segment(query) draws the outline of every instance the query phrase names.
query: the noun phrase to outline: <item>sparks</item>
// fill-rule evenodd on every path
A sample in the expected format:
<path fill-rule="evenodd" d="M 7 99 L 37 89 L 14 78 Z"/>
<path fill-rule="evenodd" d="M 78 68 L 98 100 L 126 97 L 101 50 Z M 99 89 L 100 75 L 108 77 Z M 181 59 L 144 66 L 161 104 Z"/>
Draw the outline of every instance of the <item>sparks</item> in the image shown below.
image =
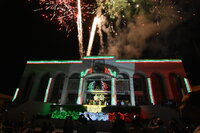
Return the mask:
<path fill-rule="evenodd" d="M 83 52 L 84 54 L 83 49 L 83 45 L 82 30 L 82 17 L 81 8 L 81 4 L 80 0 L 77 1 L 78 5 L 78 7 L 77 5 L 78 9 L 77 24 L 78 34 L 79 46 L 79 50 L 80 56 L 82 59 L 83 55 Z"/>
<path fill-rule="evenodd" d="M 90 56 L 91 54 L 92 45 L 94 40 L 95 33 L 96 29 L 97 26 L 100 21 L 100 19 L 97 15 L 94 19 L 91 31 L 90 36 L 88 47 L 87 53 L 86 56 Z"/>
<path fill-rule="evenodd" d="M 183 9 L 178 7 L 178 3 L 172 0 L 165 1 L 161 0 L 99 0 L 94 0 L 96 1 L 88 0 L 81 1 L 79 0 L 39 0 L 40 7 L 34 11 L 40 12 L 43 18 L 53 22 L 56 22 L 59 26 L 58 30 L 65 30 L 67 34 L 68 34 L 74 30 L 77 25 L 78 36 L 79 53 L 81 58 L 85 55 L 85 50 L 86 46 L 84 46 L 83 41 L 83 29 L 82 24 L 87 20 L 86 24 L 91 16 L 92 15 L 99 16 L 101 23 L 98 25 L 95 17 L 89 39 L 87 51 L 86 56 L 91 55 L 91 52 L 96 30 L 98 27 L 98 32 L 100 39 L 100 49 L 98 54 L 100 55 L 107 54 L 104 52 L 109 51 L 108 46 L 112 46 L 110 44 L 120 37 L 122 30 L 129 31 L 131 25 L 131 30 L 137 29 L 137 27 L 142 27 L 143 29 L 150 24 L 158 28 L 156 33 L 160 34 L 159 28 L 164 25 L 166 28 L 169 24 L 163 21 L 168 20 L 171 25 L 175 25 L 179 22 L 185 21 L 186 20 Z M 146 19 L 137 19 L 140 17 L 144 17 Z M 104 46 L 104 37 L 106 41 Z M 194 16 L 196 15 L 192 12 Z"/>

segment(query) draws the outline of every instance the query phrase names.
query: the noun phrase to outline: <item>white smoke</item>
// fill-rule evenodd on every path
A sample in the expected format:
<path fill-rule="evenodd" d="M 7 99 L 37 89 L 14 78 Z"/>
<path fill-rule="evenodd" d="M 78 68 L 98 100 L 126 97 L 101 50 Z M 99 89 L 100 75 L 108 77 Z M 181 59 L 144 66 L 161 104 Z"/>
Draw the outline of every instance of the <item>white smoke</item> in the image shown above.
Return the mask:
<path fill-rule="evenodd" d="M 102 27 L 103 31 L 107 33 L 107 37 L 108 45 L 106 52 L 100 54 L 105 55 L 113 55 L 117 57 L 118 58 L 139 58 L 142 54 L 142 53 L 147 47 L 151 47 L 151 43 L 147 43 L 147 39 L 148 39 L 153 36 L 161 36 L 167 33 L 168 32 L 175 26 L 179 23 L 177 20 L 179 17 L 177 14 L 177 10 L 173 6 L 173 8 L 168 5 L 162 5 L 162 4 L 158 6 L 152 11 L 153 12 L 148 14 L 144 14 L 142 10 L 136 15 L 132 18 L 128 20 L 128 23 L 126 28 L 121 29 L 118 31 L 118 35 L 114 37 L 110 34 L 109 30 L 105 27 Z M 164 46 L 163 42 L 159 42 L 158 39 L 152 50 L 154 51 L 159 50 L 166 51 L 168 50 L 161 50 L 163 49 L 161 48 L 166 49 L 166 46 Z"/>

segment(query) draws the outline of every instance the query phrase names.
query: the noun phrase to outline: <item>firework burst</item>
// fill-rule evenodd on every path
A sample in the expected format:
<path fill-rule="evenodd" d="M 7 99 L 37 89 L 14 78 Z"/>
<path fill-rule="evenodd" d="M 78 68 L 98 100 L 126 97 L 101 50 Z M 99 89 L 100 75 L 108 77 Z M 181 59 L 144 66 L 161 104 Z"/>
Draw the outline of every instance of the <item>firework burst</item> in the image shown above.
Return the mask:
<path fill-rule="evenodd" d="M 104 52 L 104 49 L 109 49 L 109 47 L 115 45 L 118 37 L 119 39 L 121 35 L 124 31 L 131 32 L 137 32 L 133 30 L 142 30 L 143 31 L 146 26 L 146 30 L 150 27 L 155 27 L 151 29 L 156 32 L 155 33 L 151 31 L 150 33 L 157 35 L 157 36 L 161 34 L 162 29 L 168 29 L 168 27 L 171 27 L 184 20 L 184 13 L 178 5 L 178 1 L 170 0 L 95 0 L 97 1 L 89 0 L 39 0 L 40 7 L 34 11 L 40 11 L 44 18 L 54 22 L 58 23 L 60 30 L 66 30 L 67 34 L 71 32 L 76 26 L 78 31 L 79 49 L 80 54 L 81 58 L 85 54 L 84 49 L 87 46 L 83 46 L 82 40 L 83 38 L 82 23 L 91 18 L 90 15 L 98 16 L 99 20 L 99 23 L 93 27 L 92 33 L 89 40 L 88 47 L 89 55 L 91 55 L 91 51 L 92 45 L 96 31 L 94 29 L 98 29 L 98 33 L 100 37 L 100 54 L 110 54 Z M 107 35 L 107 46 L 104 45 L 103 35 Z M 144 38 L 143 43 L 149 36 L 153 36 L 150 34 Z M 141 44 L 134 41 L 130 44 Z M 126 43 L 130 40 L 134 38 L 134 35 L 132 38 L 125 41 Z M 111 42 L 115 42 L 115 44 L 109 43 Z M 141 33 L 138 31 L 137 34 Z"/>
<path fill-rule="evenodd" d="M 126 28 L 128 23 L 134 23 L 136 19 L 139 15 L 140 14 L 146 15 L 147 17 L 153 21 L 158 25 L 162 18 L 166 18 L 167 17 L 171 19 L 180 19 L 180 11 L 179 14 L 174 9 L 176 8 L 176 4 L 175 2 L 171 0 L 168 1 L 160 0 L 114 0 L 97 0 L 97 3 L 98 7 L 95 14 L 99 14 L 99 16 L 103 15 L 106 19 L 106 21 L 105 25 L 109 30 L 110 33 L 113 33 L 113 35 L 118 35 L 118 31 L 119 31 L 124 28 Z"/>
<path fill-rule="evenodd" d="M 79 13 L 78 8 L 78 1 L 74 0 L 39 0 L 39 2 L 40 8 L 39 8 L 33 11 L 38 11 L 41 13 L 42 17 L 48 20 L 58 24 L 59 30 L 66 30 L 67 34 L 71 32 L 75 27 L 77 22 L 77 18 Z M 84 17 L 83 21 L 87 19 L 85 18 L 90 16 L 89 15 L 94 13 L 93 11 L 94 6 L 95 8 L 94 4 L 89 4 L 82 2 L 84 3 L 81 3 L 82 16 L 84 16 Z"/>

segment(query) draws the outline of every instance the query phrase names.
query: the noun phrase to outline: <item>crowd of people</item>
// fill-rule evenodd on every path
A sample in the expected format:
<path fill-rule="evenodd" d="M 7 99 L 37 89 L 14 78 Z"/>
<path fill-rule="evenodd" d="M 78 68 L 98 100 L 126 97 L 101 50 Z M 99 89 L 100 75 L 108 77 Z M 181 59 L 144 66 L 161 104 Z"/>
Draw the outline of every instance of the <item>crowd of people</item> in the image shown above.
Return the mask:
<path fill-rule="evenodd" d="M 117 115 L 115 120 L 111 122 L 108 123 L 109 128 L 110 129 L 105 132 L 116 133 L 200 133 L 200 105 L 199 101 L 200 97 L 200 91 L 197 92 L 188 94 L 184 97 L 182 103 L 179 107 L 180 113 L 180 119 L 174 118 L 167 121 L 162 120 L 159 116 L 154 116 L 150 119 L 142 119 L 138 116 L 133 118 L 132 122 L 128 123 L 121 119 L 120 115 Z M 49 120 L 47 121 L 43 121 L 43 123 L 39 125 L 41 126 L 39 127 L 35 127 L 35 123 L 37 123 L 37 119 L 33 119 L 28 121 L 15 121 L 5 120 L 1 119 L 0 124 L 0 133 L 31 133 L 35 132 L 48 133 L 55 133 L 57 128 L 56 127 L 54 122 Z M 91 119 L 89 115 L 88 114 L 89 121 L 84 115 L 80 115 L 79 119 L 77 120 L 73 120 L 72 117 L 68 117 L 63 121 L 63 125 L 60 131 L 64 133 L 72 133 L 75 131 L 78 133 L 97 133 L 97 131 L 104 131 L 105 126 L 101 129 L 97 128 L 97 123 Z M 39 128 L 41 130 L 36 131 L 35 128 Z"/>

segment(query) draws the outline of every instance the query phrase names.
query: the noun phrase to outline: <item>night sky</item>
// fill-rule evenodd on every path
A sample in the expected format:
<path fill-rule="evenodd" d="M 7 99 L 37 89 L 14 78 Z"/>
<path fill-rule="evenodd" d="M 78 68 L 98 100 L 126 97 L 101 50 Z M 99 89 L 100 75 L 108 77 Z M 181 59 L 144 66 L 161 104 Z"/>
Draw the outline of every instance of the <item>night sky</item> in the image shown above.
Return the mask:
<path fill-rule="evenodd" d="M 0 92 L 10 95 L 13 95 L 16 88 L 19 83 L 21 77 L 27 60 L 71 60 L 80 59 L 79 54 L 78 48 L 77 31 L 73 30 L 67 37 L 65 31 L 59 31 L 57 25 L 53 23 L 43 19 L 39 13 L 33 11 L 35 6 L 24 0 L 19 0 L 9 1 L 5 0 L 3 4 L 1 14 L 1 59 L 2 57 L 1 66 L 1 85 Z M 145 49 L 139 59 L 143 59 L 180 58 L 183 60 L 184 67 L 188 78 L 192 86 L 198 85 L 200 84 L 200 80 L 199 76 L 200 72 L 200 17 L 198 10 L 200 3 L 196 0 L 190 0 L 191 3 L 190 7 L 184 7 L 187 8 L 192 8 L 196 9 L 195 16 L 190 18 L 182 23 L 173 28 L 173 30 L 167 35 L 168 43 L 171 43 L 168 47 L 167 54 L 163 55 L 159 52 L 152 52 L 151 48 Z M 85 31 L 85 36 L 88 36 L 89 32 Z M 93 55 L 97 55 L 98 52 L 93 51 Z M 85 44 L 89 39 L 84 39 Z"/>

